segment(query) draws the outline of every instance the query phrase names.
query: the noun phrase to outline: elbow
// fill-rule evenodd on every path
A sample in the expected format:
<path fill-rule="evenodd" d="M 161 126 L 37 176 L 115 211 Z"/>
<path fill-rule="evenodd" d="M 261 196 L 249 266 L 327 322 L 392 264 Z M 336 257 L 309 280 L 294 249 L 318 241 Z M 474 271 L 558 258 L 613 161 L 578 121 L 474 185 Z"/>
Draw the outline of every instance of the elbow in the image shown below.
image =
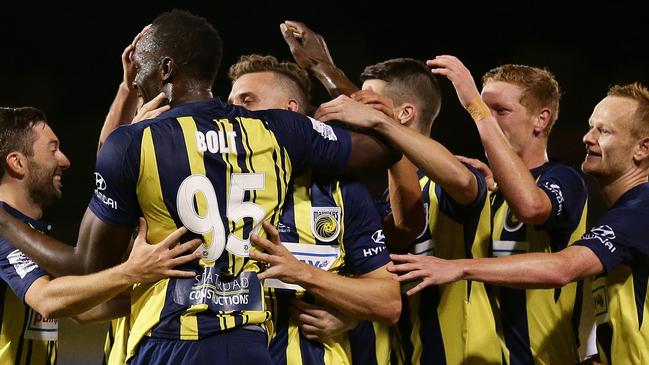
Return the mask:
<path fill-rule="evenodd" d="M 381 318 L 377 318 L 377 320 L 390 326 L 393 326 L 397 324 L 401 315 L 402 305 L 400 292 L 398 286 L 396 286 L 396 289 L 389 299 L 385 302 L 382 313 Z"/>
<path fill-rule="evenodd" d="M 548 270 L 548 280 L 545 282 L 552 288 L 559 288 L 571 283 L 578 277 L 576 270 L 570 259 L 562 257 L 557 263 L 556 262 L 557 266 L 550 270 Z"/>
<path fill-rule="evenodd" d="M 57 306 L 49 300 L 45 299 L 40 302 L 40 304 L 32 308 L 45 319 L 57 319 L 65 316 L 64 308 Z"/>
<path fill-rule="evenodd" d="M 390 326 L 393 326 L 397 324 L 401 315 L 402 305 L 400 298 L 398 299 L 400 300 L 394 301 L 390 305 L 389 311 L 387 313 L 385 323 Z"/>
<path fill-rule="evenodd" d="M 547 220 L 548 216 L 548 212 L 545 206 L 539 202 L 535 200 L 530 200 L 532 201 L 525 202 L 515 209 L 513 209 L 516 216 L 521 221 L 527 224 L 543 224 Z"/>

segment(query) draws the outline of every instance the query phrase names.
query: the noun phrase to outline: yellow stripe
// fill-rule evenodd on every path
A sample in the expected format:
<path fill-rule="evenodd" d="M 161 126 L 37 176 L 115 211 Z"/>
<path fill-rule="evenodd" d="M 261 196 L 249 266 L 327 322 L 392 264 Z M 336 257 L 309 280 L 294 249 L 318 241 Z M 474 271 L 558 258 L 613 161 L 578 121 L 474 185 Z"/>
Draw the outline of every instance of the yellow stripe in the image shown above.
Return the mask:
<path fill-rule="evenodd" d="M 372 323 L 374 331 L 375 337 L 376 360 L 377 364 L 381 365 L 390 363 L 390 328 L 386 325 L 379 322 L 373 321 Z"/>
<path fill-rule="evenodd" d="M 310 195 L 312 182 L 311 177 L 311 171 L 309 171 L 296 178 L 293 187 L 294 221 L 298 236 L 298 242 L 305 244 L 315 244 L 316 241 L 311 229 L 311 212 L 312 204 Z"/>
<path fill-rule="evenodd" d="M 299 329 L 296 321 L 291 317 L 289 321 L 288 328 L 288 332 L 286 354 L 287 364 L 302 364 L 302 358 L 300 344 L 300 340 Z"/>
<path fill-rule="evenodd" d="M 148 242 L 159 242 L 176 229 L 176 225 L 167 209 L 163 199 L 162 190 L 157 165 L 154 145 L 150 128 L 150 126 L 143 131 L 141 146 L 139 178 L 136 187 L 136 191 L 141 209 L 148 223 L 148 229 L 147 238 Z M 158 321 L 165 302 L 168 279 L 164 279 L 154 284 L 135 285 L 132 295 L 131 322 L 130 326 L 132 331 L 128 341 L 128 355 L 132 356 L 141 338 L 150 332 L 153 327 Z"/>
<path fill-rule="evenodd" d="M 331 269 L 328 271 L 337 272 L 344 265 L 345 261 L 346 254 L 345 250 L 345 246 L 343 242 L 345 226 L 345 212 L 342 193 L 339 181 L 335 181 L 335 188 L 333 191 L 332 196 L 336 205 L 340 208 L 340 229 L 339 234 L 337 239 L 339 248 L 341 253 L 332 265 Z"/>

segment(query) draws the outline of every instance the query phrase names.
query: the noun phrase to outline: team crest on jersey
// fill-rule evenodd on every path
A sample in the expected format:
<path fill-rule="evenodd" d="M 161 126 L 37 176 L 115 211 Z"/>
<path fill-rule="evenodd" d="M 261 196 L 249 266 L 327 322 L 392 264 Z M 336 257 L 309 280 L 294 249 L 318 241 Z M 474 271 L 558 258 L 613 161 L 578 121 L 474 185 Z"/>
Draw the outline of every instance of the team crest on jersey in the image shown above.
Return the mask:
<path fill-rule="evenodd" d="M 334 240 L 338 237 L 340 230 L 340 223 L 341 211 L 340 207 L 311 207 L 311 228 L 312 232 L 317 239 L 324 242 L 329 242 Z"/>
<path fill-rule="evenodd" d="M 518 230 L 523 226 L 523 222 L 519 220 L 511 210 L 511 209 L 507 208 L 507 211 L 504 223 L 504 227 L 506 231 L 510 232 L 514 232 Z"/>

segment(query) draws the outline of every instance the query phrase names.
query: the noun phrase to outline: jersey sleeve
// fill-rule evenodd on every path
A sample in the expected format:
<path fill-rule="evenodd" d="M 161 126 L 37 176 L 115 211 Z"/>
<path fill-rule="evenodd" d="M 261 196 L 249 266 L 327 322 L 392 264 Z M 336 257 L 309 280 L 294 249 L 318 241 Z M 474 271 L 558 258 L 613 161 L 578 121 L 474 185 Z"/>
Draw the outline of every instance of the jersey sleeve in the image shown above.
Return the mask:
<path fill-rule="evenodd" d="M 646 244 L 642 243 L 646 240 L 646 226 L 640 219 L 636 219 L 638 214 L 629 209 L 617 209 L 607 212 L 604 216 L 600 218 L 596 224 L 577 241 L 572 245 L 578 245 L 590 248 L 601 261 L 606 271 L 610 272 L 613 268 L 619 264 L 631 261 L 636 256 L 635 252 L 647 250 Z"/>
<path fill-rule="evenodd" d="M 537 186 L 544 191 L 550 200 L 552 205 L 552 210 L 549 218 L 542 226 L 547 229 L 564 229 L 573 230 L 579 223 L 581 217 L 584 205 L 587 199 L 587 189 L 585 183 L 579 174 L 573 169 L 567 166 L 557 166 L 552 168 L 542 175 L 537 182 Z"/>
<path fill-rule="evenodd" d="M 476 169 L 472 166 L 465 164 L 465 165 L 475 177 L 478 187 L 478 192 L 474 201 L 467 205 L 462 205 L 456 202 L 439 184 L 435 184 L 435 190 L 428 193 L 430 194 L 436 194 L 439 204 L 440 211 L 459 222 L 464 222 L 466 218 L 480 212 L 482 210 L 487 194 L 487 188 L 484 176 Z"/>
<path fill-rule="evenodd" d="M 48 274 L 43 270 L 33 261 L 19 250 L 14 247 L 11 243 L 2 237 L 0 237 L 0 276 L 7 284 L 19 299 L 24 302 L 25 295 L 29 288 L 35 280 Z"/>
<path fill-rule="evenodd" d="M 135 189 L 139 173 L 139 153 L 133 142 L 133 129 L 125 126 L 117 129 L 109 136 L 102 148 L 97 159 L 95 173 L 95 189 L 88 208 L 103 222 L 114 225 L 131 225 L 137 219 L 138 203 Z"/>
<path fill-rule="evenodd" d="M 318 170 L 339 171 L 346 167 L 351 153 L 351 135 L 347 130 L 330 126 L 314 119 L 300 114 L 287 111 L 272 110 L 266 112 L 271 113 L 272 127 L 278 140 L 286 149 L 294 166 L 294 170 L 299 173 L 308 168 L 312 168 Z"/>
<path fill-rule="evenodd" d="M 372 199 L 366 188 L 360 182 L 353 181 L 349 182 L 341 182 L 344 208 L 344 228 L 343 241 L 346 257 L 346 264 L 350 273 L 354 275 L 362 275 L 368 273 L 389 263 L 389 255 L 382 230 L 381 221 Z"/>

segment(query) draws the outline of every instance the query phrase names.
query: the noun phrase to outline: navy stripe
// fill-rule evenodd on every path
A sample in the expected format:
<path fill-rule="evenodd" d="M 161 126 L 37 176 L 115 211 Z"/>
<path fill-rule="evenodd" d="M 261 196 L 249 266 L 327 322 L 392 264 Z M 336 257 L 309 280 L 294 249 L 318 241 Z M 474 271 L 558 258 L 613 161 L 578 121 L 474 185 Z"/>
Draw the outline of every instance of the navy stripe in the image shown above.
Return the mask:
<path fill-rule="evenodd" d="M 277 192 L 278 202 L 281 202 L 284 191 L 282 187 L 282 183 L 279 180 L 280 174 L 277 151 L 273 150 L 272 157 L 274 164 L 274 171 L 277 178 Z M 272 223 L 276 222 L 277 216 L 279 209 L 277 209 L 272 212 L 271 221 Z M 281 166 L 284 167 L 283 160 L 282 158 L 281 162 Z M 287 201 L 291 196 L 290 194 L 287 198 Z M 286 208 L 286 201 L 284 204 L 284 208 Z"/>
<path fill-rule="evenodd" d="M 610 323 L 604 323 L 598 325 L 596 331 L 596 336 L 597 342 L 599 346 L 604 353 L 609 362 L 609 365 L 614 365 L 612 361 L 612 351 L 611 353 L 612 343 L 613 331 Z"/>
<path fill-rule="evenodd" d="M 504 335 L 506 345 L 510 353 L 510 365 L 528 365 L 534 363 L 531 351 L 528 327 L 525 290 L 500 287 L 500 294 L 501 315 Z"/>
<path fill-rule="evenodd" d="M 376 335 L 374 331 L 374 327 L 372 321 L 361 321 L 354 330 L 349 331 L 348 336 L 350 344 L 352 356 L 352 365 L 378 365 L 376 359 Z"/>
<path fill-rule="evenodd" d="M 424 289 L 421 293 L 419 316 L 421 326 L 419 334 L 421 341 L 422 351 L 420 364 L 425 365 L 446 365 L 444 346 L 442 338 L 440 325 L 437 310 L 441 298 L 438 286 L 432 286 Z"/>
<path fill-rule="evenodd" d="M 273 318 L 276 328 L 276 334 L 269 344 L 269 351 L 275 365 L 283 365 L 287 364 L 286 352 L 288 345 L 288 331 L 290 315 L 289 309 L 292 301 L 295 297 L 295 291 L 284 289 L 276 289 L 275 292 L 276 304 L 274 313 L 275 317 Z"/>
<path fill-rule="evenodd" d="M 633 269 L 633 277 L 635 300 L 638 319 L 638 330 L 639 332 L 643 322 L 643 314 L 645 301 L 648 282 L 649 272 L 649 263 L 645 256 L 642 257 L 638 259 L 642 261 L 642 262 L 632 265 Z"/>
<path fill-rule="evenodd" d="M 399 343 L 396 345 L 400 345 L 402 350 L 401 352 L 404 358 L 404 365 L 410 365 L 412 362 L 412 358 L 414 350 L 411 338 L 411 334 L 413 330 L 410 320 L 411 315 L 410 312 L 410 298 L 403 293 L 401 297 L 402 301 L 402 311 L 397 326 Z"/>
<path fill-rule="evenodd" d="M 323 344 L 317 341 L 313 341 L 306 338 L 300 333 L 300 345 L 302 364 L 307 365 L 324 365 L 324 348 Z"/>
<path fill-rule="evenodd" d="M 571 321 L 572 325 L 573 334 L 577 345 L 578 349 L 581 345 L 579 338 L 579 331 L 580 319 L 582 310 L 583 298 L 583 289 L 584 291 L 583 281 L 578 281 L 576 287 L 576 295 L 575 302 L 573 308 Z"/>
<path fill-rule="evenodd" d="M 294 199 L 293 195 L 294 191 L 293 184 L 291 184 L 285 202 L 283 211 L 280 217 L 280 222 L 288 229 L 280 230 L 280 238 L 282 242 L 293 242 L 295 243 L 299 241 L 299 238 L 295 222 Z"/>

